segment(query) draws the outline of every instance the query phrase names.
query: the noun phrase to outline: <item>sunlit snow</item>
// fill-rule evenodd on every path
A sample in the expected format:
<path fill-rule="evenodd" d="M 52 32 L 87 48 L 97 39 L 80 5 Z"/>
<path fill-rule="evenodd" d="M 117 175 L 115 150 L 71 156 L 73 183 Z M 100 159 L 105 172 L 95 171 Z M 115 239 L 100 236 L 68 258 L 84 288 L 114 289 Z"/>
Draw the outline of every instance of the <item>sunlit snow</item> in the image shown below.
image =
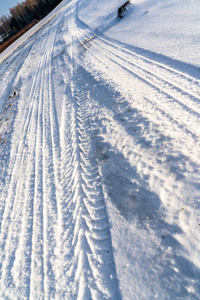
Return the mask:
<path fill-rule="evenodd" d="M 29 31 L 0 55 L 0 82 L 1 86 L 0 101 L 0 299 L 114 299 L 200 299 L 200 234 L 200 153 L 200 57 L 199 46 L 200 32 L 198 24 L 200 16 L 198 1 L 146 0 L 134 0 L 124 19 L 117 19 L 117 8 L 126 1 L 65 0 L 48 16 Z"/>

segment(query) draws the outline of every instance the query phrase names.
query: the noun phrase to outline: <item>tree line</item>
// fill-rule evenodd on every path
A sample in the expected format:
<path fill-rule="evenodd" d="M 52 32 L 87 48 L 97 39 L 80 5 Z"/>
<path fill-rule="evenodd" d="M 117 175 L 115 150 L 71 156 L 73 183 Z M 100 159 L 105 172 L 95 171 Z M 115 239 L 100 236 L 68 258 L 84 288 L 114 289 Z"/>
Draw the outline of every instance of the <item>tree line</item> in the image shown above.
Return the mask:
<path fill-rule="evenodd" d="M 0 42 L 1 44 L 10 38 L 15 34 L 34 21 L 38 20 L 38 21 L 45 17 L 49 12 L 59 4 L 62 0 L 25 0 L 24 2 L 20 3 L 19 3 L 14 7 L 9 10 L 10 14 L 7 16 L 3 15 L 0 19 Z"/>

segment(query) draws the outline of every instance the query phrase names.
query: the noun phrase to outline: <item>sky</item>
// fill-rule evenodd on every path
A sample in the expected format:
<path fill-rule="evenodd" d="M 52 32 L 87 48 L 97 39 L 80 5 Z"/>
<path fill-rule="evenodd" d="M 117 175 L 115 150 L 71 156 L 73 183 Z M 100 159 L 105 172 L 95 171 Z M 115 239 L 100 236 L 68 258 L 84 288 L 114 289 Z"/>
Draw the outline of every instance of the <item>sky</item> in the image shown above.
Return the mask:
<path fill-rule="evenodd" d="M 6 15 L 9 14 L 9 8 L 11 8 L 15 6 L 16 6 L 17 3 L 23 2 L 24 1 L 16 0 L 0 0 L 0 18 L 2 15 Z"/>

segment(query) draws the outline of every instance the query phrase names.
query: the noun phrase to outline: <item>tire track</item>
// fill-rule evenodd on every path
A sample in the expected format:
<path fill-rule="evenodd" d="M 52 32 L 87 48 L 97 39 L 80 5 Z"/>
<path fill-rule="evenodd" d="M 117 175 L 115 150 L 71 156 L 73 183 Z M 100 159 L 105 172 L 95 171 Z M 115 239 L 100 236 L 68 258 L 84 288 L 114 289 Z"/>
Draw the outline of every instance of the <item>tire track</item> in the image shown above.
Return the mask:
<path fill-rule="evenodd" d="M 76 51 L 76 27 L 69 28 L 72 38 L 72 44 L 70 52 L 69 60 L 72 59 L 72 75 L 73 79 L 71 87 L 72 100 L 71 109 L 72 131 L 71 135 L 72 139 L 72 147 L 71 152 L 74 153 L 72 160 L 75 160 L 75 168 L 74 177 L 75 189 L 73 195 L 76 200 L 75 203 L 73 217 L 73 225 L 70 237 L 72 242 L 73 252 L 70 267 L 71 281 L 74 281 L 71 292 L 68 297 L 73 294 L 73 290 L 79 293 L 74 296 L 78 299 L 91 299 L 95 298 L 102 299 L 119 299 L 119 293 L 113 256 L 112 251 L 112 246 L 108 220 L 98 167 L 91 145 L 91 140 L 90 125 L 87 104 L 88 99 L 82 90 L 82 82 L 80 81 L 81 73 L 77 64 L 75 55 Z M 70 24 L 75 25 L 71 20 Z"/>
<path fill-rule="evenodd" d="M 22 256 L 16 257 L 15 253 L 17 248 L 25 254 L 29 248 L 28 257 L 30 253 L 30 238 L 27 243 L 23 239 L 23 234 L 30 236 L 29 228 L 32 228 L 32 200 L 34 197 L 34 193 L 35 185 L 34 187 L 35 164 L 34 160 L 35 154 L 35 138 L 37 131 L 38 108 L 37 93 L 37 88 L 40 84 L 40 80 L 39 76 L 43 68 L 44 56 L 42 56 L 38 66 L 35 79 L 30 96 L 31 103 L 29 107 L 29 111 L 27 115 L 26 123 L 23 129 L 23 136 L 18 146 L 18 152 L 15 148 L 11 150 L 18 155 L 15 159 L 15 164 L 13 168 L 9 193 L 5 206 L 10 205 L 11 212 L 6 208 L 4 212 L 8 215 L 7 219 L 3 218 L 3 222 L 10 225 L 9 231 L 11 236 L 10 238 L 6 236 L 3 239 L 6 243 L 3 253 L 8 258 L 4 260 L 2 276 L 4 278 L 13 278 L 13 281 L 10 287 L 16 286 L 16 289 L 22 283 L 18 279 L 13 271 L 17 267 L 22 267 L 24 262 L 26 266 L 26 259 Z M 24 152 L 25 160 L 23 166 L 27 169 L 19 173 L 19 180 L 17 177 L 17 172 L 20 168 L 21 160 L 20 152 L 24 143 L 27 140 L 28 134 L 31 138 L 28 147 L 31 154 L 27 156 L 25 149 Z M 19 185 L 22 182 L 25 192 L 22 193 L 19 198 L 15 197 L 15 186 Z M 21 219 L 15 221 L 15 216 L 17 212 L 17 208 L 15 204 L 21 207 L 20 212 L 23 210 L 24 213 L 22 217 L 23 223 Z M 25 251 L 18 247 L 18 243 L 25 245 Z M 16 221 L 18 221 L 19 225 L 22 229 L 16 228 Z M 16 241 L 11 240 L 13 235 L 18 240 Z M 5 229 L 2 225 L 1 231 L 6 233 Z M 22 235 L 19 243 L 19 235 L 20 231 Z M 25 199 L 22 209 L 22 203 L 21 199 Z M 13 206 L 10 202 L 9 198 L 13 200 Z M 10 276 L 6 273 L 12 271 Z M 9 265 L 11 260 L 14 265 Z M 12 247 L 6 246 L 10 244 Z M 21 272 L 24 272 L 23 267 Z M 25 280 L 27 281 L 28 275 Z M 26 282 L 25 286 L 27 286 L 27 282 Z M 8 257 L 13 257 L 12 259 Z M 17 272 L 18 276 L 19 272 Z"/>
<path fill-rule="evenodd" d="M 77 243 L 81 242 L 79 256 L 85 255 L 83 263 L 78 265 L 79 289 L 80 289 L 83 283 L 86 283 L 86 277 L 88 281 L 86 288 L 91 285 L 91 291 L 97 294 L 99 298 L 118 299 L 119 295 L 116 277 L 116 273 L 114 263 L 110 233 L 108 220 L 99 172 L 97 163 L 91 148 L 91 141 L 90 124 L 87 113 L 87 96 L 76 85 L 76 99 L 77 121 L 78 137 L 80 152 L 80 178 L 83 196 L 83 208 L 82 217 L 84 221 L 84 225 L 82 233 Z M 88 266 L 90 271 L 89 275 L 87 270 Z M 86 244 L 87 245 L 86 252 L 84 249 Z M 87 262 L 87 268 L 84 266 Z M 88 280 L 88 274 L 90 278 Z"/>
<path fill-rule="evenodd" d="M 183 91 L 192 97 L 199 100 L 200 94 L 200 81 L 186 74 L 171 68 L 171 67 L 150 59 L 135 52 L 127 49 L 119 45 L 117 41 L 113 42 L 109 39 L 104 36 L 99 32 L 99 35 L 92 30 L 87 27 L 83 22 L 79 20 L 78 25 L 79 23 L 79 30 L 82 34 L 82 41 L 87 49 L 87 44 L 95 44 L 99 46 L 112 53 L 118 57 L 123 59 L 123 60 L 133 64 L 133 65 L 137 66 L 145 71 L 150 73 L 155 76 L 156 76 L 177 88 Z M 84 40 L 84 34 L 88 38 Z M 193 87 L 195 86 L 196 88 L 195 93 Z"/>
<path fill-rule="evenodd" d="M 184 256 L 189 258 L 193 265 L 192 255 L 188 254 L 192 248 L 198 249 L 198 242 L 192 239 L 192 222 L 198 220 L 195 216 L 198 198 L 195 193 L 199 189 L 196 184 L 199 180 L 199 131 L 199 81 L 193 78 L 169 69 L 145 58 L 129 55 L 121 55 L 121 49 L 118 51 L 114 45 L 107 47 L 107 43 L 102 42 L 101 37 L 89 38 L 94 34 L 92 32 L 83 37 L 81 32 L 79 39 L 80 42 L 90 40 L 86 50 L 82 50 L 82 64 L 89 72 L 84 75 L 94 79 L 89 83 L 94 86 L 106 79 L 109 87 L 121 92 L 117 99 L 112 98 L 107 100 L 99 97 L 98 91 L 93 92 L 91 87 L 86 88 L 93 95 L 94 99 L 91 106 L 94 111 L 98 111 L 94 128 L 96 135 L 101 137 L 109 152 L 113 151 L 114 160 L 108 153 L 109 158 L 102 166 L 105 182 L 110 198 L 110 217 L 112 218 L 112 209 L 114 205 L 126 219 L 130 214 L 134 221 L 137 235 L 138 224 L 142 219 L 141 226 L 156 237 L 160 234 L 160 228 L 170 228 L 171 224 L 180 225 L 180 229 L 186 234 L 185 228 L 187 227 L 187 241 L 176 236 L 173 242 L 178 242 Z M 116 187 L 116 183 L 112 182 L 118 176 L 117 171 L 119 171 L 119 182 L 121 177 L 123 182 L 129 181 L 124 177 L 129 174 L 136 187 L 134 203 L 129 200 L 129 193 L 117 201 L 117 196 L 109 185 Z M 182 216 L 177 217 L 175 203 L 177 207 L 183 203 L 183 207 L 188 205 L 190 211 L 184 221 L 178 224 L 177 219 L 181 220 Z M 135 204 L 136 199 L 143 202 L 143 193 L 146 188 L 147 194 L 147 203 L 151 204 L 147 209 L 142 206 L 138 210 Z M 151 205 L 157 205 L 167 211 L 164 217 L 159 214 L 155 217 L 155 208 L 151 214 Z M 195 283 L 194 294 L 198 296 L 198 287 Z M 120 261 L 120 255 L 116 253 L 119 271 Z M 154 201 L 151 202 L 151 192 L 155 193 Z M 160 283 L 161 295 L 165 284 Z M 140 276 L 140 266 L 143 258 L 141 256 L 138 272 Z M 164 262 L 168 265 L 171 261 L 171 257 Z M 142 245 L 139 240 L 138 253 Z M 124 165 L 129 172 L 121 169 Z M 104 90 L 102 86 L 102 94 L 107 96 Z M 117 227 L 117 223 L 113 216 L 113 222 Z M 106 170 L 112 166 L 114 170 Z M 166 284 L 166 292 L 170 285 Z M 141 289 L 135 293 L 140 295 Z M 122 203 L 127 198 L 127 204 Z M 174 255 L 177 249 L 172 249 Z M 158 265 L 162 268 L 161 260 Z M 124 276 L 124 283 L 128 277 Z M 125 174 L 123 179 L 120 173 Z M 174 294 L 177 290 L 174 285 Z M 101 121 L 102 126 L 97 127 Z M 178 260 L 173 263 L 178 265 Z M 114 174 L 113 179 L 108 180 Z M 120 275 L 120 281 L 124 274 Z M 138 235 L 140 241 L 141 234 Z M 98 78 L 95 82 L 94 77 Z M 198 261 L 196 265 L 198 270 Z M 128 83 L 124 84 L 127 79 Z M 128 90 L 130 86 L 130 94 Z"/>
<path fill-rule="evenodd" d="M 39 41 L 35 42 L 36 39 L 34 34 L 26 43 L 20 46 L 21 51 L 20 52 L 18 48 L 18 52 L 17 54 L 15 50 L 10 57 L 5 59 L 5 61 L 1 64 L 3 65 L 2 74 L 0 74 L 0 77 L 4 76 L 3 77 L 1 81 L 2 86 L 3 88 L 1 91 L 1 97 L 2 101 L 0 101 L 1 105 L 0 108 L 0 112 L 1 114 L 3 110 L 8 98 L 12 93 L 15 89 L 17 85 L 21 84 L 20 79 L 20 70 L 25 68 L 25 66 L 32 55 L 36 50 L 38 48 L 38 44 L 41 43 L 42 37 L 42 35 L 45 30 L 46 29 L 42 28 L 40 30 L 40 36 Z M 9 85 L 5 84 L 4 83 L 4 79 L 7 80 L 7 77 L 9 73 Z M 7 64 L 5 62 L 8 61 Z M 11 68 L 12 70 L 9 69 Z"/>
<path fill-rule="evenodd" d="M 6 168 L 2 175 L 2 179 L 6 178 L 5 186 L 9 182 L 9 189 L 8 193 L 11 195 L 15 185 L 17 181 L 16 174 L 20 168 L 21 162 L 21 152 L 24 148 L 24 143 L 30 135 L 28 132 L 31 122 L 31 116 L 33 112 L 33 108 L 35 104 L 36 92 L 37 86 L 39 83 L 38 78 L 39 74 L 43 61 L 43 56 L 42 56 L 37 66 L 36 70 L 35 75 L 31 89 L 29 99 L 30 103 L 29 107 L 24 109 L 24 103 L 19 102 L 19 113 L 14 121 L 13 130 L 12 129 L 13 142 L 11 146 L 13 148 L 6 150 L 11 152 L 9 165 L 7 167 L 10 171 L 9 175 Z M 7 199 L 7 191 L 4 190 L 2 197 L 5 208 L 6 207 L 5 202 L 6 197 Z M 4 207 L 3 209 L 0 214 L 1 218 L 0 227 L 1 229 L 2 217 L 4 215 Z M 45 38 L 43 41 L 42 48 L 45 42 Z M 24 120 L 24 124 L 22 124 L 22 120 Z M 17 129 L 17 134 L 15 133 Z M 20 132 L 19 130 L 20 127 Z"/>
<path fill-rule="evenodd" d="M 39 62 L 32 88 L 30 96 L 31 103 L 26 114 L 26 123 L 23 129 L 22 139 L 17 148 L 19 150 L 14 149 L 12 153 L 17 153 L 11 179 L 10 191 L 10 195 L 14 195 L 15 186 L 20 186 L 22 191 L 16 195 L 12 206 L 7 198 L 6 205 L 12 208 L 11 218 L 5 220 L 4 216 L 1 231 L 4 232 L 5 228 L 4 222 L 12 224 L 9 230 L 11 238 L 5 236 L 3 239 L 6 244 L 6 249 L 10 249 L 6 252 L 2 252 L 6 259 L 3 265 L 3 269 L 2 278 L 5 279 L 6 295 L 12 295 L 14 285 L 18 291 L 21 286 L 20 296 L 28 297 L 28 289 L 31 289 L 33 281 L 30 272 L 30 265 L 36 269 L 34 280 L 38 286 L 34 286 L 36 294 L 40 296 L 43 294 L 44 279 L 40 278 L 44 272 L 42 271 L 43 265 L 43 248 L 38 250 L 41 244 L 43 220 L 40 210 L 43 206 L 41 195 L 41 189 L 43 185 L 40 174 L 41 168 L 43 164 L 43 158 L 40 149 L 42 146 L 44 117 L 42 117 L 43 113 L 43 101 L 45 89 L 45 75 L 49 59 L 44 50 L 43 54 Z M 20 151 L 23 143 L 28 139 L 27 145 L 29 153 L 24 152 L 25 159 L 21 165 L 27 167 L 21 174 L 19 179 L 16 179 L 16 171 L 21 161 Z M 49 37 L 50 31 L 43 43 L 48 48 Z M 16 208 L 20 208 L 20 215 L 19 222 L 16 217 L 17 213 Z M 10 215 L 9 211 L 7 207 L 3 215 Z M 16 222 L 16 218 L 19 225 L 15 231 Z M 10 283 L 7 282 L 7 278 L 10 278 Z M 24 205 L 21 199 L 25 199 Z M 41 77 L 43 83 L 41 88 Z M 19 239 L 19 232 L 22 233 Z M 8 288 L 11 287 L 10 294 Z M 52 51 L 53 45 L 49 51 Z M 11 237 L 15 236 L 15 240 Z M 12 265 L 9 264 L 12 260 Z M 15 208 L 15 202 L 17 206 Z M 19 274 L 21 274 L 19 280 Z M 36 100 L 38 97 L 39 101 Z"/>
<path fill-rule="evenodd" d="M 130 93 L 129 97 L 133 97 L 133 104 L 128 104 L 132 107 L 137 100 L 137 106 L 144 116 L 146 118 L 153 124 L 160 127 L 162 125 L 157 121 L 162 120 L 168 123 L 171 128 L 173 123 L 177 125 L 173 127 L 173 131 L 180 131 L 180 129 L 183 134 L 183 127 L 184 129 L 184 139 L 187 138 L 188 140 L 187 146 L 189 151 L 189 156 L 193 151 L 193 146 L 190 147 L 193 143 L 199 143 L 199 136 L 197 130 L 199 122 L 197 117 L 189 113 L 189 111 L 186 115 L 184 110 L 177 107 L 170 98 L 157 88 L 155 89 L 151 84 L 145 85 L 144 81 L 141 86 L 141 79 L 134 76 L 134 81 L 136 86 L 140 84 L 140 90 L 145 92 L 140 92 L 142 98 L 134 99 L 134 95 Z M 98 52 L 96 53 L 92 50 L 87 50 L 90 56 L 95 56 L 95 65 L 98 61 L 100 63 L 95 67 L 98 68 L 102 63 L 107 64 L 116 69 L 116 73 L 120 72 L 122 65 L 118 66 L 114 60 L 111 66 L 111 59 L 99 59 Z M 126 75 L 126 78 L 124 73 L 126 89 L 131 86 L 133 81 L 133 77 L 129 78 Z M 116 77 L 117 83 L 123 86 L 124 82 L 121 81 L 120 78 Z M 196 126 L 190 125 L 191 120 L 197 123 Z M 150 107 L 152 111 L 152 115 L 148 113 Z M 170 108 L 169 110 L 165 103 L 169 103 Z M 86 60 L 85 67 L 88 68 L 87 63 L 87 55 Z M 84 64 L 84 57 L 82 56 L 83 66 Z M 192 144 L 191 143 L 191 138 L 193 139 Z M 124 67 L 125 72 L 127 67 Z M 178 115 L 175 113 L 178 112 Z M 123 95 L 123 89 L 122 92 Z M 172 134 L 169 135 L 172 136 Z M 177 136 L 177 134 L 174 135 Z"/>
<path fill-rule="evenodd" d="M 50 110 L 50 103 L 52 100 L 52 96 L 50 88 L 51 84 L 52 84 L 50 75 L 51 71 L 51 66 L 52 54 L 57 30 L 57 26 L 52 34 L 51 32 L 52 37 L 48 44 L 47 51 L 46 50 L 44 69 L 42 75 L 42 83 L 43 89 L 41 95 L 42 102 L 41 106 L 40 119 L 37 123 L 40 123 L 40 129 L 38 133 L 38 145 L 36 145 L 36 150 L 38 154 L 38 159 L 36 159 L 37 172 L 36 173 L 36 190 L 34 204 L 32 243 L 33 247 L 31 259 L 30 288 L 29 298 L 33 299 L 41 297 L 42 294 L 45 299 L 53 298 L 55 297 L 54 270 L 53 266 L 54 256 L 53 250 L 54 248 L 54 228 L 55 218 L 57 218 L 56 209 L 53 208 L 53 214 L 52 211 L 52 206 L 56 207 L 55 202 L 55 198 L 56 184 L 54 172 L 54 166 L 52 166 L 52 153 L 53 151 L 52 146 L 51 127 L 50 122 L 51 114 L 56 112 Z"/>
<path fill-rule="evenodd" d="M 60 146 L 57 151 L 53 154 L 55 163 L 54 166 L 58 165 L 58 158 L 60 154 L 60 167 L 55 172 L 55 180 L 60 180 L 60 184 L 55 203 L 57 204 L 57 225 L 55 231 L 57 233 L 55 247 L 55 262 L 54 266 L 57 270 L 55 275 L 56 291 L 56 295 L 63 299 L 119 299 L 119 292 L 115 269 L 108 221 L 98 168 L 91 146 L 90 128 L 87 110 L 87 98 L 81 91 L 81 84 L 79 80 L 80 76 L 75 54 L 76 50 L 76 29 L 73 24 L 74 19 L 75 5 L 65 17 L 68 28 L 66 35 L 66 39 L 71 36 L 71 43 L 64 56 L 59 58 L 60 60 L 59 65 L 63 64 L 62 71 L 62 77 L 66 87 L 63 93 L 63 99 L 61 123 L 60 128 Z M 56 119 L 51 118 L 51 113 L 49 122 L 52 134 L 51 144 L 57 146 L 57 135 L 54 129 L 58 128 Z M 54 104 L 52 101 L 52 108 L 52 112 L 54 109 Z M 48 181 L 47 177 L 44 181 Z"/>
<path fill-rule="evenodd" d="M 26 104 L 21 105 L 21 101 L 18 101 L 17 104 L 17 108 L 15 108 L 15 109 L 14 118 L 16 114 L 16 118 L 13 122 L 14 124 L 10 126 L 11 128 L 9 134 L 10 138 L 12 135 L 14 140 L 13 145 L 17 148 L 18 145 L 19 147 L 19 138 L 23 135 L 23 131 L 26 129 L 22 126 L 19 126 L 18 125 L 20 121 L 20 124 L 23 118 L 27 120 L 29 113 L 31 110 L 32 106 L 32 102 L 30 102 L 30 107 L 29 105 L 28 109 Z M 19 67 L 17 73 L 14 73 L 16 77 L 12 79 L 8 86 L 9 86 L 10 92 L 22 86 L 23 79 L 21 77 L 21 73 L 27 73 L 24 71 L 20 71 L 25 69 L 26 65 L 30 63 L 30 60 L 32 60 L 32 53 L 36 50 L 34 49 L 39 47 L 37 41 L 36 43 L 31 45 L 31 47 L 26 47 L 30 48 L 30 52 L 24 58 L 22 54 L 22 56 L 24 60 L 20 66 Z M 0 162 L 1 166 L 1 170 L 3 170 L 1 174 L 1 182 L 4 182 L 4 186 L 5 184 L 5 180 L 10 181 L 10 174 L 8 174 L 7 169 L 10 169 L 10 164 L 8 167 L 7 161 L 11 160 L 12 162 L 16 160 L 10 155 L 16 155 L 15 151 L 11 151 L 11 147 L 10 142 L 7 141 L 6 145 L 4 147 L 4 151 L 2 151 L 1 156 Z M 31 88 L 30 86 L 30 92 L 33 97 L 33 84 Z M 35 67 L 38 73 L 39 68 L 39 64 L 38 63 Z M 8 97 L 11 93 L 7 94 L 5 94 L 5 97 L 6 101 Z M 15 127 L 18 126 L 17 135 L 15 132 Z M 45 35 L 41 45 L 41 47 L 44 43 L 44 41 L 46 37 Z M 27 102 L 31 100 L 31 98 L 29 94 L 28 96 L 28 100 Z M 0 227 L 1 225 L 1 220 L 0 222 Z M 4 85 L 7 87 L 7 84 Z M 20 99 L 21 100 L 21 96 Z"/>
<path fill-rule="evenodd" d="M 124 63 L 116 60 L 116 57 L 114 60 L 110 55 L 106 56 L 111 60 L 116 63 L 124 69 L 131 73 L 132 74 L 136 77 L 137 77 L 145 83 L 149 84 L 151 86 L 156 90 L 166 96 L 166 100 L 168 101 L 168 106 L 169 108 L 168 113 L 172 110 L 178 114 L 181 110 L 183 119 L 188 120 L 192 123 L 195 124 L 194 123 L 198 124 L 199 116 L 200 116 L 198 108 L 189 107 L 179 100 L 179 97 L 183 97 L 183 95 L 184 91 L 181 91 L 181 95 L 177 94 L 176 96 L 164 88 L 161 82 L 153 82 L 153 80 L 150 80 L 146 74 L 141 75 L 137 72 L 131 68 L 127 67 L 129 66 L 124 66 Z M 192 126 L 189 130 L 193 131 L 196 136 L 198 136 L 198 133 L 194 131 L 194 127 Z M 186 125 L 187 124 L 182 121 L 183 124 L 187 127 Z M 178 121 L 181 122 L 181 120 Z"/>
<path fill-rule="evenodd" d="M 110 56 L 110 50 L 105 47 L 101 51 L 101 43 L 98 44 L 100 38 L 91 31 L 89 35 L 79 35 L 80 49 L 82 60 L 82 65 L 89 73 L 85 72 L 85 77 L 89 76 L 93 77 L 93 86 L 96 86 L 101 81 L 102 73 L 106 76 L 107 81 L 114 91 L 121 89 L 119 99 L 102 99 L 97 90 L 96 94 L 91 87 L 86 88 L 94 97 L 92 104 L 100 114 L 100 118 L 97 122 L 101 120 L 104 127 L 100 130 L 107 134 L 102 134 L 103 141 L 118 153 L 120 153 L 129 164 L 136 169 L 136 177 L 140 178 L 139 182 L 145 182 L 148 190 L 155 190 L 155 186 L 166 196 L 161 198 L 171 206 L 170 198 L 175 196 L 174 189 L 176 189 L 176 197 L 181 199 L 181 194 L 177 187 L 178 175 L 182 176 L 181 163 L 188 160 L 192 166 L 200 163 L 198 150 L 199 140 L 198 126 L 199 124 L 198 117 L 199 95 L 187 93 L 191 104 L 194 105 L 195 110 L 180 102 L 180 107 L 177 107 L 173 100 L 174 94 L 170 95 L 159 89 L 159 85 L 155 88 L 148 76 L 149 72 L 142 77 L 136 76 L 134 71 L 132 71 L 132 64 L 117 53 L 115 47 L 111 48 L 112 54 Z M 199 90 L 199 81 L 192 77 L 188 78 L 181 73 L 176 76 L 183 76 L 187 88 L 191 83 L 191 90 Z M 137 86 L 142 92 L 134 93 L 128 92 L 129 87 Z M 180 87 L 174 87 L 180 90 L 180 100 L 186 99 L 182 97 L 186 91 Z M 164 152 L 166 157 L 173 159 L 171 164 L 167 159 L 163 161 L 162 157 Z M 176 157 L 179 161 L 176 166 L 172 164 Z M 86 41 L 86 50 L 82 51 L 83 47 L 83 41 Z M 101 68 L 101 65 L 108 66 L 110 73 L 105 68 Z M 99 58 L 100 51 L 104 53 L 104 57 Z M 121 77 L 113 76 L 113 70 Z M 150 145 L 143 151 L 144 144 Z M 123 117 L 123 112 L 126 112 L 126 121 Z M 140 127 L 140 119 L 142 119 L 142 128 L 138 130 Z M 123 71 L 130 72 L 127 77 Z M 170 175 L 170 182 L 171 186 L 169 186 L 169 173 Z M 126 79 L 128 83 L 123 85 Z M 191 99 L 194 95 L 197 99 Z M 127 112 L 130 111 L 128 119 Z M 94 81 L 94 77 L 99 78 Z M 98 127 L 95 131 L 99 132 Z M 174 105 L 168 105 L 169 102 Z M 127 97 L 124 93 L 128 93 Z M 185 175 L 183 172 L 183 179 Z"/>
<path fill-rule="evenodd" d="M 56 113 L 55 100 L 52 87 L 52 70 L 51 66 L 53 57 L 53 49 L 55 42 L 56 33 L 55 31 L 50 51 L 47 53 L 48 63 L 46 70 L 46 79 L 44 93 L 44 130 L 43 134 L 44 138 L 43 155 L 44 159 L 43 164 L 44 171 L 43 176 L 43 182 L 45 183 L 43 191 L 44 193 L 43 225 L 43 239 L 44 243 L 43 247 L 44 251 L 44 284 L 45 298 L 55 298 L 56 293 L 55 276 L 56 271 L 54 266 L 55 262 L 56 236 L 57 232 L 56 231 L 58 216 L 58 208 L 60 201 L 59 197 L 60 189 L 60 143 L 58 122 Z M 59 27 L 61 20 L 57 26 Z"/>
<path fill-rule="evenodd" d="M 115 63 L 133 76 L 137 78 L 147 84 L 158 92 L 163 94 L 165 98 L 165 102 L 160 102 L 159 105 L 160 109 L 163 105 L 166 112 L 166 102 L 168 105 L 169 109 L 167 112 L 170 115 L 172 111 L 176 113 L 176 116 L 181 110 L 181 117 L 178 118 L 180 124 L 184 124 L 185 127 L 189 129 L 192 133 L 198 136 L 198 132 L 194 128 L 198 128 L 199 122 L 199 104 L 200 100 L 199 95 L 195 95 L 195 94 L 188 91 L 184 88 L 177 85 L 167 80 L 162 76 L 157 74 L 146 67 L 144 67 L 144 62 L 145 58 L 139 62 L 137 56 L 137 63 L 133 62 L 132 61 L 135 56 L 135 53 L 133 53 L 127 57 L 122 56 L 121 54 L 117 52 L 117 48 L 112 43 L 112 47 L 109 48 L 103 44 L 110 43 L 100 37 L 96 36 L 91 32 L 89 36 L 86 32 L 86 43 L 90 39 L 89 43 L 98 47 L 105 50 L 104 55 L 110 60 Z M 192 80 L 196 82 L 190 83 L 192 90 L 199 90 L 198 94 L 200 94 L 200 85 L 199 81 Z M 188 86 L 188 77 L 184 82 L 184 86 Z M 171 77 L 166 74 L 167 67 L 165 70 L 165 77 Z M 192 124 L 196 123 L 196 126 L 190 125 L 190 123 Z M 183 121 L 183 120 L 187 120 L 187 123 Z M 83 40 L 82 36 L 80 40 Z M 152 60 L 150 64 L 153 64 Z M 156 73 L 159 73 L 158 69 Z M 98 42 L 100 39 L 101 43 Z M 183 78 L 183 73 L 181 75 Z M 92 51 L 89 53 L 92 54 Z"/>

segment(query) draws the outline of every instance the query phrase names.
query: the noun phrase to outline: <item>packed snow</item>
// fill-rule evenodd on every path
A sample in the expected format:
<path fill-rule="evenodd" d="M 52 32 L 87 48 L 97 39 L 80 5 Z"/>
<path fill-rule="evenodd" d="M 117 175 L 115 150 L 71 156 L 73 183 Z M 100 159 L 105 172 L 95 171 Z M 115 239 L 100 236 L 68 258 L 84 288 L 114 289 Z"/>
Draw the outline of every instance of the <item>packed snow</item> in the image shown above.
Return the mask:
<path fill-rule="evenodd" d="M 116 0 L 80 0 L 68 1 L 64 0 L 48 17 L 34 27 L 0 55 L 0 179 L 0 299 L 114 299 L 200 299 L 200 153 L 200 76 L 199 51 L 200 31 L 198 27 L 200 13 L 198 1 L 146 0 L 133 0 L 125 18 L 117 19 L 117 8 L 126 1 Z"/>
<path fill-rule="evenodd" d="M 123 43 L 148 50 L 165 55 L 174 59 L 200 66 L 200 53 L 199 49 L 200 43 L 200 31 L 199 27 L 200 13 L 200 4 L 198 0 L 181 1 L 177 0 L 131 0 L 131 8 L 125 18 L 119 22 L 116 18 L 117 12 L 117 8 L 127 1 L 120 0 L 110 1 L 94 1 L 82 0 L 81 9 L 79 15 L 81 19 L 93 28 L 98 28 L 101 32 L 105 32 L 106 36 L 116 39 Z"/>

